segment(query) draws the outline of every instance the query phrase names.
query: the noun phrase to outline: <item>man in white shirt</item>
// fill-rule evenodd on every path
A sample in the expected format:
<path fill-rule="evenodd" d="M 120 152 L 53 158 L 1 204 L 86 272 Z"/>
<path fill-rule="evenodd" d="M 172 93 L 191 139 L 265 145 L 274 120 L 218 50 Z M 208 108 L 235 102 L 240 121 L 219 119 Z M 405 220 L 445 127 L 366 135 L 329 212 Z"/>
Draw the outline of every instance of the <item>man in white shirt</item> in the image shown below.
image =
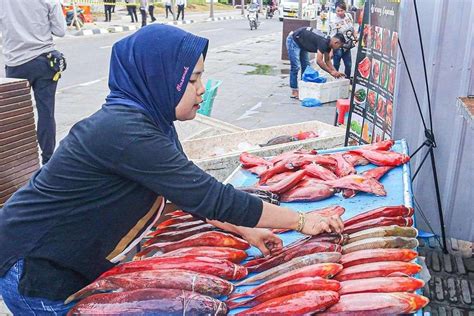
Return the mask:
<path fill-rule="evenodd" d="M 42 163 L 46 164 L 53 153 L 56 141 L 56 125 L 54 116 L 56 87 L 61 71 L 65 69 L 65 61 L 61 53 L 55 50 L 53 35 L 61 37 L 65 36 L 66 30 L 66 23 L 59 0 L 0 0 L 0 29 L 3 39 L 3 51 L 6 73 L 5 77 L 27 79 L 33 89 L 38 115 L 37 133 L 39 145 L 42 152 Z"/>

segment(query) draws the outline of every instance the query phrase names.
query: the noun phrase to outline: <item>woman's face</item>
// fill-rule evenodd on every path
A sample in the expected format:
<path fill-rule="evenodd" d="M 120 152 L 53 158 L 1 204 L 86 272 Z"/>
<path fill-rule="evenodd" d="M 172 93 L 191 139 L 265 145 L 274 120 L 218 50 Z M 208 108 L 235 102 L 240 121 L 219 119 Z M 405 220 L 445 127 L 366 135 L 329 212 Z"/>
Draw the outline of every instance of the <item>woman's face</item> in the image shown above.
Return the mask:
<path fill-rule="evenodd" d="M 336 10 L 337 17 L 338 15 L 340 18 L 344 18 L 345 16 L 346 11 L 339 7 L 337 7 Z"/>
<path fill-rule="evenodd" d="M 182 98 L 176 107 L 175 112 L 177 120 L 182 121 L 190 120 L 194 119 L 199 108 L 199 104 L 203 101 L 202 96 L 205 92 L 205 87 L 202 82 L 202 75 L 204 71 L 204 60 L 202 54 L 194 69 Z"/>

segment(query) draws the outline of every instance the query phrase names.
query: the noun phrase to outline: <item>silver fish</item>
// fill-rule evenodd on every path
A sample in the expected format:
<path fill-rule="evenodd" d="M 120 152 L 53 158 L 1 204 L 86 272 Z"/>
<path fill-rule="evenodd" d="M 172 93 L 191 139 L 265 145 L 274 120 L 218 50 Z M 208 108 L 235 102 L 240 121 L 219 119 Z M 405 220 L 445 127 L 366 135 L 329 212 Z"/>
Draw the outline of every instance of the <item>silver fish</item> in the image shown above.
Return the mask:
<path fill-rule="evenodd" d="M 381 237 L 369 238 L 357 241 L 349 244 L 342 247 L 342 253 L 345 254 L 360 250 L 371 249 L 389 248 L 410 249 L 416 248 L 419 244 L 416 238 L 412 238 L 402 237 L 394 236 L 396 237 Z"/>

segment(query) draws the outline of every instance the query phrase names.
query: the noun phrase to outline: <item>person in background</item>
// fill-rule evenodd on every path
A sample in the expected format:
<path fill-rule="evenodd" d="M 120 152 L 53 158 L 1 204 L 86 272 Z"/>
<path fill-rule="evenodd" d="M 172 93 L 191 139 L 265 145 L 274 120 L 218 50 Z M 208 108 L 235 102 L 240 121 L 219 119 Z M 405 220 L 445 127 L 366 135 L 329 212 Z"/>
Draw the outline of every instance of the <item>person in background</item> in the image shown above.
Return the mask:
<path fill-rule="evenodd" d="M 166 19 L 168 19 L 168 11 L 173 17 L 174 15 L 172 9 L 172 1 L 170 0 L 165 0 L 165 7 Z"/>
<path fill-rule="evenodd" d="M 185 4 L 185 0 L 176 0 L 176 2 L 178 10 L 177 17 L 177 19 L 178 21 L 181 13 L 181 17 L 183 21 L 184 19 L 184 14 Z"/>
<path fill-rule="evenodd" d="M 113 3 L 113 0 L 104 0 L 104 1 L 106 4 L 104 6 L 105 18 L 105 22 L 110 22 L 111 20 L 112 14 L 112 10 L 114 6 L 115 5 L 108 4 L 106 3 Z"/>
<path fill-rule="evenodd" d="M 114 13 L 115 13 L 115 9 L 116 5 L 115 6 L 116 0 L 111 0 L 112 4 L 113 3 L 111 12 Z"/>
<path fill-rule="evenodd" d="M 54 152 L 56 141 L 55 103 L 55 95 L 61 71 L 65 69 L 65 60 L 61 53 L 56 50 L 53 40 L 53 36 L 64 37 L 66 33 L 66 21 L 63 15 L 62 8 L 59 0 L 40 1 L 22 0 L 0 0 L 0 31 L 3 35 L 3 50 L 6 78 L 19 78 L 28 80 L 32 88 L 38 114 L 37 134 L 43 165 L 47 163 Z"/>
<path fill-rule="evenodd" d="M 317 64 L 325 71 L 336 78 L 344 77 L 344 74 L 337 71 L 331 63 L 330 54 L 331 50 L 335 50 L 341 48 L 344 42 L 344 37 L 340 34 L 335 34 L 332 38 L 327 38 L 322 34 L 318 34 L 310 27 L 302 27 L 289 33 L 286 41 L 286 45 L 290 62 L 290 86 L 292 90 L 291 98 L 298 99 L 299 97 L 298 86 L 298 74 L 301 68 L 301 75 L 310 64 L 309 57 L 309 53 L 317 53 Z"/>
<path fill-rule="evenodd" d="M 142 22 L 142 24 L 141 26 L 143 27 L 147 25 L 147 17 L 148 1 L 146 0 L 140 0 L 140 10 Z"/>
<path fill-rule="evenodd" d="M 347 8 L 345 2 L 338 2 L 336 5 L 336 16 L 334 21 L 330 24 L 330 28 L 329 35 L 341 34 L 344 36 L 345 42 L 347 45 L 351 44 L 352 39 L 348 37 L 349 34 L 354 36 L 354 38 L 357 38 L 357 34 L 355 32 L 353 19 L 351 14 L 345 12 Z M 344 68 L 345 77 L 349 79 L 351 78 L 352 63 L 351 48 L 353 46 L 348 46 L 343 45 L 343 47 L 339 49 L 333 51 L 333 63 L 334 67 L 338 72 L 341 64 L 341 59 L 343 60 L 345 69 Z"/>
<path fill-rule="evenodd" d="M 136 0 L 125 0 L 127 8 L 128 13 L 131 17 L 131 21 L 132 23 L 136 23 L 138 22 L 137 11 L 137 7 Z"/>
<path fill-rule="evenodd" d="M 204 61 L 208 48 L 208 40 L 172 26 L 153 24 L 138 31 L 114 44 L 111 55 L 109 81 L 110 92 L 104 105 L 97 112 L 74 125 L 61 143 L 48 164 L 39 170 L 26 185 L 18 190 L 0 210 L 0 294 L 14 315 L 65 315 L 76 302 L 64 304 L 65 299 L 123 260 L 151 229 L 164 213 L 167 199 L 179 208 L 205 220 L 222 229 L 238 234 L 266 255 L 282 250 L 282 240 L 268 229 L 292 229 L 309 236 L 324 233 L 342 233 L 344 225 L 339 216 L 324 217 L 314 213 L 304 213 L 264 202 L 256 197 L 220 182 L 188 160 L 179 141 L 173 121 L 188 121 L 195 118 L 205 90 L 203 83 Z"/>
<path fill-rule="evenodd" d="M 151 0 L 149 1 L 148 12 L 149 13 L 151 20 L 151 22 L 155 22 L 156 20 L 156 18 L 154 16 L 154 10 L 155 4 L 155 0 Z"/>

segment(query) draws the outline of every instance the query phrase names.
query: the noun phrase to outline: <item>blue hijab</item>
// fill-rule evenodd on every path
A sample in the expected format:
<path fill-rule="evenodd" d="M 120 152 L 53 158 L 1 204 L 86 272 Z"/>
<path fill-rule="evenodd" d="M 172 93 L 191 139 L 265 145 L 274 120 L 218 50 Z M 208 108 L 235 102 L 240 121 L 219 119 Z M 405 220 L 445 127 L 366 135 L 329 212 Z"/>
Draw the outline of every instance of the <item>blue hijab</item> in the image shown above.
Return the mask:
<path fill-rule="evenodd" d="M 113 46 L 110 65 L 109 82 L 110 93 L 106 99 L 104 106 L 117 105 L 123 105 L 138 109 L 148 116 L 162 132 L 177 142 L 177 136 L 172 122 L 176 120 L 175 109 L 184 93 L 194 68 L 201 54 L 206 55 L 208 43 L 207 39 L 199 37 L 175 27 L 164 25 L 151 25 L 141 29 L 132 35 L 121 40 Z"/>

